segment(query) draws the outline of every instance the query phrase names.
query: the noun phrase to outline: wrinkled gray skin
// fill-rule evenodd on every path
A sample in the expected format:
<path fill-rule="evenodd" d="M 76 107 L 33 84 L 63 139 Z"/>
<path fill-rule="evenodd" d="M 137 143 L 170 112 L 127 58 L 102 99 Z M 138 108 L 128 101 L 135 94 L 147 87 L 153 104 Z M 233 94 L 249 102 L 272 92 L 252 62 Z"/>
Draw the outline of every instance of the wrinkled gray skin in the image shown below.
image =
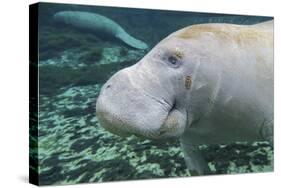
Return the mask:
<path fill-rule="evenodd" d="M 105 33 L 121 40 L 131 47 L 139 49 L 144 49 L 148 48 L 147 44 L 135 38 L 130 35 L 118 24 L 112 20 L 104 16 L 94 13 L 78 11 L 63 11 L 56 13 L 54 16 L 54 20 L 58 22 L 61 22 L 65 24 L 71 25 L 75 27 L 92 31 Z"/>
<path fill-rule="evenodd" d="M 102 88 L 96 104 L 97 117 L 101 125 L 110 132 L 123 136 L 132 134 L 151 139 L 165 139 L 173 137 L 179 138 L 185 155 L 185 160 L 188 168 L 192 174 L 209 174 L 209 169 L 197 146 L 203 144 L 225 144 L 238 141 L 244 141 L 248 142 L 266 140 L 272 143 L 273 135 L 273 21 L 260 24 L 247 26 L 228 24 L 204 24 L 187 27 L 172 34 L 163 40 L 142 59 L 134 65 L 118 72 L 107 81 Z"/>

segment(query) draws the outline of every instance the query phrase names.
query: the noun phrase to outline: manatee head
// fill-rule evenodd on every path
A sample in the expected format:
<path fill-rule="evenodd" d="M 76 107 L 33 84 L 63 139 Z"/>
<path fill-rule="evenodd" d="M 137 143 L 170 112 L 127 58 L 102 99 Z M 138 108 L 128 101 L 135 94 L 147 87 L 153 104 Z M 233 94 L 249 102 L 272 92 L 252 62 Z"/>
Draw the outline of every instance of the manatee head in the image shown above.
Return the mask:
<path fill-rule="evenodd" d="M 196 75 L 196 70 L 198 66 L 198 61 L 200 61 L 199 44 L 198 43 L 180 36 L 186 30 L 181 30 L 170 35 L 159 43 L 144 57 L 137 63 L 130 67 L 121 70 L 112 76 L 103 86 L 97 101 L 96 108 L 97 117 L 101 125 L 106 129 L 114 134 L 126 136 L 132 134 L 151 139 L 158 139 L 174 137 L 179 137 L 184 131 L 188 121 L 190 93 L 193 86 L 193 80 Z"/>
<path fill-rule="evenodd" d="M 53 18 L 55 22 L 66 22 L 71 14 L 67 11 L 61 11 L 63 12 L 58 12 L 54 14 Z"/>

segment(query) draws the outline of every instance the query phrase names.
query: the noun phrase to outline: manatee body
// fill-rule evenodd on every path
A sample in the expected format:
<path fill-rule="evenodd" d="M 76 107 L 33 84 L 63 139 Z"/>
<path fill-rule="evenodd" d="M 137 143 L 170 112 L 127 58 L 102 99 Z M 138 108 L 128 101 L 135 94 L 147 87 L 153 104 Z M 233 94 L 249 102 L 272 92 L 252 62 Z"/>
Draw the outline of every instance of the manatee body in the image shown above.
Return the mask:
<path fill-rule="evenodd" d="M 104 16 L 94 13 L 78 11 L 63 11 L 56 13 L 54 16 L 54 20 L 60 22 L 71 25 L 78 28 L 85 29 L 92 31 L 100 32 L 108 34 L 121 40 L 130 46 L 139 49 L 144 49 L 148 48 L 147 44 L 135 38 L 130 35 L 118 24 L 112 20 Z"/>
<path fill-rule="evenodd" d="M 273 21 L 253 25 L 217 24 L 203 24 L 190 26 L 173 33 L 159 43 L 142 59 L 134 65 L 118 72 L 107 81 L 102 88 L 96 104 L 97 116 L 102 126 L 110 132 L 120 135 L 129 135 L 133 134 L 152 139 L 166 139 L 172 137 L 176 137 L 180 139 L 188 169 L 195 174 L 206 174 L 210 170 L 198 148 L 199 144 L 225 144 L 238 141 L 245 141 L 249 142 L 266 140 L 272 143 L 273 133 Z"/>

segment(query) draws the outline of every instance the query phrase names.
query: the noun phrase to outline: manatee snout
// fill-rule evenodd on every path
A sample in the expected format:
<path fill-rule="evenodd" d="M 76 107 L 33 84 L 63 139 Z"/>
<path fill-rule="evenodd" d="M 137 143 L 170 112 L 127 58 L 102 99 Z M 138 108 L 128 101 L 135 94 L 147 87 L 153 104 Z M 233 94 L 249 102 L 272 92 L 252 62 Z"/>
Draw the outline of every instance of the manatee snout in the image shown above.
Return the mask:
<path fill-rule="evenodd" d="M 110 78 L 104 85 L 97 100 L 96 109 L 97 117 L 102 127 L 114 134 L 121 136 L 125 136 L 134 135 L 151 139 L 160 139 L 174 136 L 183 132 L 183 126 L 186 120 L 186 115 L 184 115 L 165 100 L 151 95 L 140 87 L 135 84 L 130 77 L 130 68 L 127 68 L 120 71 Z"/>

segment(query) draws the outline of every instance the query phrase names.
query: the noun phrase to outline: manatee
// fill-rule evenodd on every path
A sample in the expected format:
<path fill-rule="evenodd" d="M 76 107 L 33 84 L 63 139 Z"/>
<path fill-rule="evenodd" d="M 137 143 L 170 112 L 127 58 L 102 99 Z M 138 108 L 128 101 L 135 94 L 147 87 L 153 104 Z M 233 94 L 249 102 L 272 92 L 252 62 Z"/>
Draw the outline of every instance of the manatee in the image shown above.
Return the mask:
<path fill-rule="evenodd" d="M 225 144 L 237 142 L 267 141 L 272 144 L 273 140 L 273 80 L 273 20 L 263 23 L 252 25 L 242 25 L 219 23 L 200 24 L 186 27 L 171 34 L 159 43 L 137 63 L 130 67 L 125 68 L 117 72 L 103 85 L 96 103 L 96 113 L 101 126 L 112 133 L 123 136 L 134 135 L 150 139 L 163 140 L 179 138 L 184 154 L 187 167 L 192 174 L 209 174 L 210 170 L 198 147 L 202 144 Z"/>
<path fill-rule="evenodd" d="M 83 29 L 89 30 L 91 31 L 104 33 L 119 39 L 128 45 L 134 48 L 139 49 L 144 49 L 149 48 L 147 44 L 133 37 L 126 32 L 119 24 L 108 18 L 99 14 L 87 12 L 79 11 L 60 11 L 62 12 L 57 12 L 54 16 L 54 20 L 58 22 L 61 22 L 65 24 L 71 25 L 78 28 Z"/>

